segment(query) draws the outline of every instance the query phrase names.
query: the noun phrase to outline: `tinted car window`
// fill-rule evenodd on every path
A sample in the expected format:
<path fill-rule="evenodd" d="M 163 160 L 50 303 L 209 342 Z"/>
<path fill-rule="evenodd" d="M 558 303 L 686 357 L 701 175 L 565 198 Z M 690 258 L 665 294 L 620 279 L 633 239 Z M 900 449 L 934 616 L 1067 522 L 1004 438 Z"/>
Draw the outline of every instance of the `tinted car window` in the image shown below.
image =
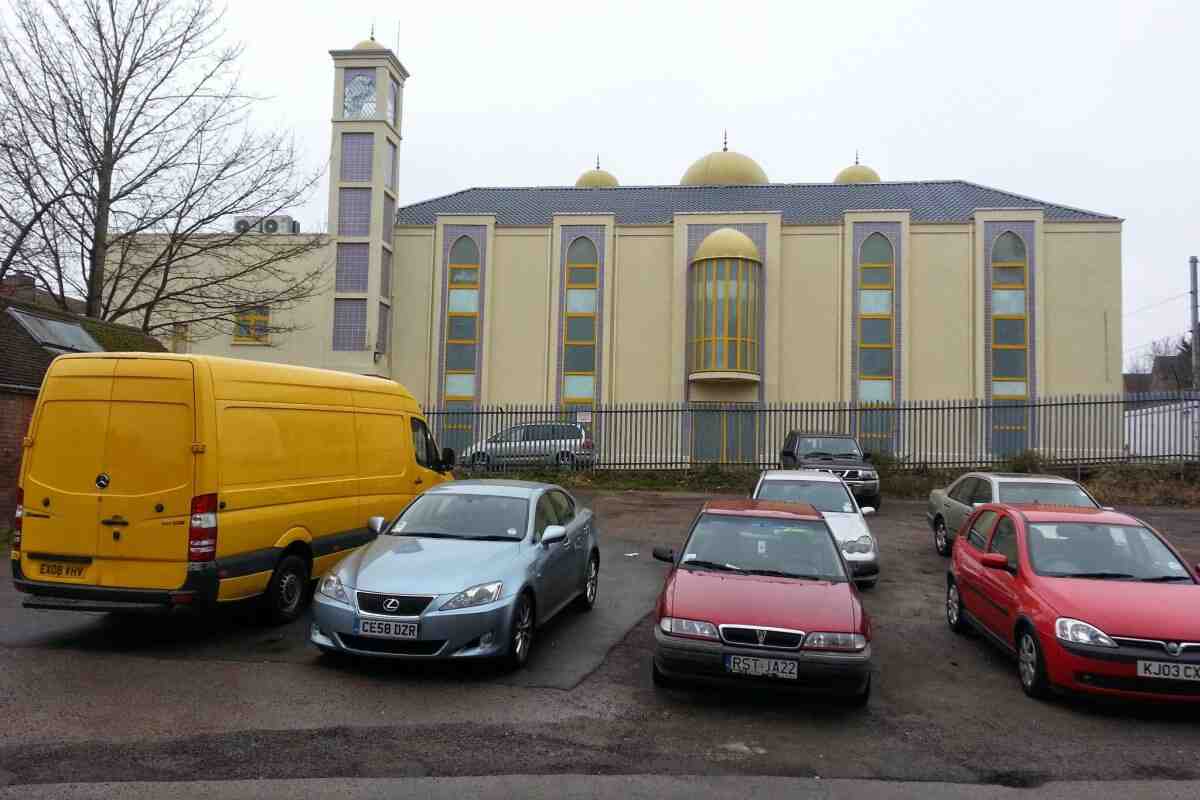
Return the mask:
<path fill-rule="evenodd" d="M 573 425 L 565 425 L 559 426 L 559 430 L 558 434 L 559 438 L 569 440 L 577 440 L 582 438 L 582 434 L 579 428 Z"/>
<path fill-rule="evenodd" d="M 1017 536 L 1014 523 L 1009 517 L 1005 516 L 997 523 L 988 552 L 1002 553 L 1007 557 L 1011 567 L 1016 568 L 1019 564 L 1018 553 Z"/>
<path fill-rule="evenodd" d="M 536 507 L 534 521 L 534 534 L 535 540 L 539 540 L 547 526 L 559 524 L 557 513 L 548 495 L 544 494 L 539 498 Z"/>
<path fill-rule="evenodd" d="M 969 505 L 971 496 L 978 481 L 974 478 L 964 478 L 951 490 L 950 497 L 962 504 Z"/>
<path fill-rule="evenodd" d="M 393 535 L 414 536 L 428 535 L 458 538 L 498 537 L 520 539 L 524 537 L 528 511 L 528 499 L 472 494 L 458 494 L 435 492 L 419 495 L 402 513 L 389 532 Z"/>
<path fill-rule="evenodd" d="M 853 439 L 838 437 L 798 437 L 793 444 L 792 449 L 796 457 L 847 457 L 857 459 L 861 458 L 861 452 Z"/>
<path fill-rule="evenodd" d="M 977 479 L 973 490 L 971 503 L 988 503 L 993 502 L 991 481 L 983 479 Z"/>
<path fill-rule="evenodd" d="M 411 420 L 414 455 L 416 461 L 419 465 L 429 468 L 433 468 L 438 459 L 436 447 L 424 422 L 415 418 Z"/>
<path fill-rule="evenodd" d="M 986 548 L 990 531 L 998 515 L 996 512 L 988 510 L 980 513 L 970 528 L 967 539 L 976 548 L 981 551 Z"/>
<path fill-rule="evenodd" d="M 1091 497 L 1078 485 L 1065 483 L 1035 483 L 1011 481 L 1001 481 L 1000 486 L 1000 501 L 1005 503 L 1020 504 L 1044 504 L 1092 508 L 1097 507 Z"/>
<path fill-rule="evenodd" d="M 552 503 L 558 520 L 558 524 L 566 525 L 573 520 L 575 515 L 574 504 L 563 492 L 557 491 L 549 492 L 549 496 Z"/>
<path fill-rule="evenodd" d="M 1072 523 L 1036 523 L 1029 526 L 1028 540 L 1030 560 L 1035 571 L 1044 575 L 1060 577 L 1085 576 L 1167 581 L 1192 582 L 1186 568 L 1163 542 L 1150 530 L 1142 526 Z"/>
<path fill-rule="evenodd" d="M 710 514 L 703 514 L 699 518 L 685 547 L 679 566 L 689 569 L 689 563 L 695 562 L 691 568 L 742 571 L 763 570 L 828 580 L 843 580 L 845 575 L 833 538 L 825 524 L 820 521 L 797 520 Z"/>
<path fill-rule="evenodd" d="M 840 483 L 811 481 L 771 480 L 763 480 L 756 496 L 760 499 L 787 502 L 807 503 L 813 505 L 818 511 L 827 512 L 850 513 L 855 511 L 854 504 L 844 486 Z"/>

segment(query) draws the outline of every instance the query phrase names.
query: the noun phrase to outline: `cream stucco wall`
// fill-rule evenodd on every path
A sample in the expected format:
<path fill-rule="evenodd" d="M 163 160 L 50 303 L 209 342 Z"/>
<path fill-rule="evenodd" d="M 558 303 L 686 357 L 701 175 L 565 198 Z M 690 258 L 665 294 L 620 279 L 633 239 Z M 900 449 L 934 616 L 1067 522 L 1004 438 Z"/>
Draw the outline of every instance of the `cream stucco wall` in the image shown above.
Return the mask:
<path fill-rule="evenodd" d="M 917 401 L 966 398 L 973 395 L 976 352 L 973 317 L 976 305 L 972 301 L 975 284 L 971 227 L 964 225 L 912 225 L 905 266 L 909 291 L 903 323 L 907 333 L 908 371 L 904 381 L 906 398 Z"/>
<path fill-rule="evenodd" d="M 490 361 L 485 365 L 483 402 L 489 404 L 550 403 L 548 372 L 552 367 L 549 358 L 557 343 L 551 338 L 550 254 L 551 231 L 548 227 L 532 228 L 501 228 L 496 230 L 487 278 L 489 299 L 484 335 L 490 350 Z"/>
<path fill-rule="evenodd" d="M 430 370 L 429 354 L 438 341 L 431 328 L 436 298 L 434 293 L 435 237 L 432 228 L 396 228 L 393 239 L 394 262 L 392 282 L 392 328 L 391 345 L 393 378 L 407 387 L 421 404 L 429 404 Z"/>
<path fill-rule="evenodd" d="M 842 244 L 840 226 L 785 226 L 782 233 L 780 274 L 776 286 L 781 297 L 779 325 L 780 347 L 778 392 L 768 400 L 788 402 L 797 400 L 831 401 L 840 399 L 843 372 L 842 343 L 847 325 L 842 293 Z"/>
<path fill-rule="evenodd" d="M 613 280 L 613 303 L 606 324 L 612 325 L 612 402 L 682 402 L 682 394 L 672 391 L 673 335 L 677 324 L 682 327 L 682 308 L 672 309 L 674 276 L 671 268 L 674 250 L 671 227 L 618 227 L 615 238 L 615 256 L 610 274 Z"/>
<path fill-rule="evenodd" d="M 1043 320 L 1040 334 L 1045 344 L 1042 370 L 1043 394 L 1118 393 L 1122 391 L 1122 351 L 1121 328 L 1122 304 L 1120 227 L 1116 225 L 1085 225 L 1045 224 L 1043 235 Z"/>

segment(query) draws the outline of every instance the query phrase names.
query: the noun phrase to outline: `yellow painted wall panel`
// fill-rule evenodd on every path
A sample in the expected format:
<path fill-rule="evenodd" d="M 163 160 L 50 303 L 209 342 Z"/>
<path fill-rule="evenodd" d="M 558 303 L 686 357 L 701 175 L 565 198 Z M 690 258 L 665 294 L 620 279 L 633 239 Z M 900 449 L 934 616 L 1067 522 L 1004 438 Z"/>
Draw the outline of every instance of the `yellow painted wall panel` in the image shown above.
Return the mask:
<path fill-rule="evenodd" d="M 484 365 L 484 403 L 491 404 L 549 402 L 544 389 L 548 384 L 546 360 L 542 357 L 557 341 L 550 336 L 550 227 L 538 230 L 512 233 L 497 229 L 487 280 L 490 297 L 484 334 L 489 340 L 489 362 Z"/>
<path fill-rule="evenodd" d="M 781 287 L 765 287 L 768 293 L 781 289 L 782 295 L 780 327 L 783 353 L 779 361 L 779 402 L 830 401 L 839 398 L 839 369 L 841 332 L 843 325 L 841 279 L 841 237 L 836 231 L 815 235 L 796 235 L 786 231 L 781 240 Z"/>
<path fill-rule="evenodd" d="M 423 406 L 429 406 L 433 398 L 425 396 L 431 383 L 429 375 L 430 364 L 429 353 L 430 343 L 440 341 L 435 332 L 431 331 L 431 320 L 434 286 L 434 235 L 432 228 L 417 235 L 397 233 L 393 238 L 392 315 L 392 333 L 390 349 L 392 356 L 392 377 L 409 389 Z"/>
<path fill-rule="evenodd" d="M 1121 240 L 1119 231 L 1092 232 L 1082 226 L 1076 231 L 1047 231 L 1044 236 L 1044 255 L 1040 265 L 1045 295 L 1041 300 L 1045 308 L 1043 329 L 1037 333 L 1045 339 L 1045 362 L 1040 368 L 1039 394 L 1116 393 L 1122 392 L 1121 287 Z"/>
<path fill-rule="evenodd" d="M 971 228 L 964 225 L 951 230 L 941 226 L 935 233 L 914 225 L 910 234 L 910 252 L 904 260 L 907 308 L 902 309 L 902 326 L 907 332 L 904 341 L 910 352 L 907 359 L 908 373 L 904 378 L 906 398 L 917 401 L 967 398 L 974 394 L 973 366 L 977 343 L 973 341 L 973 327 L 970 318 L 975 308 L 973 293 L 973 258 Z"/>
<path fill-rule="evenodd" d="M 613 277 L 615 281 L 613 307 L 604 324 L 613 324 L 614 355 L 613 402 L 680 402 L 684 397 L 671 394 L 672 324 L 682 324 L 682 315 L 672 315 L 674 241 L 668 230 L 662 234 L 617 234 Z"/>

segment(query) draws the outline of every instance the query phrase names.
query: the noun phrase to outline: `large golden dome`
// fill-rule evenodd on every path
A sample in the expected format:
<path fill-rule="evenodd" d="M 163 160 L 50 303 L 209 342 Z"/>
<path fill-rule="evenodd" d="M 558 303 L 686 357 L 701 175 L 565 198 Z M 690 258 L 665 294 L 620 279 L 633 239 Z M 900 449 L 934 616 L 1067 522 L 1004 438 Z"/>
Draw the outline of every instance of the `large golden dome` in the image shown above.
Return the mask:
<path fill-rule="evenodd" d="M 761 257 L 756 246 L 749 236 L 735 229 L 726 227 L 717 230 L 709 234 L 701 243 L 692 259 L 693 262 L 707 259 L 722 258 L 735 258 L 746 259 L 761 262 Z"/>
<path fill-rule="evenodd" d="M 576 188 L 611 188 L 618 187 L 619 183 L 615 176 L 606 170 L 600 169 L 598 165 L 595 169 L 591 169 L 583 173 L 577 180 L 575 184 Z"/>
<path fill-rule="evenodd" d="M 835 178 L 833 183 L 840 184 L 878 183 L 882 180 L 876 171 L 868 166 L 861 164 L 856 163 L 841 170 Z"/>
<path fill-rule="evenodd" d="M 769 183 L 766 173 L 753 159 L 740 153 L 728 151 L 727 144 L 723 149 L 704 156 L 689 167 L 680 181 L 681 185 L 701 186 L 722 185 L 761 185 Z"/>

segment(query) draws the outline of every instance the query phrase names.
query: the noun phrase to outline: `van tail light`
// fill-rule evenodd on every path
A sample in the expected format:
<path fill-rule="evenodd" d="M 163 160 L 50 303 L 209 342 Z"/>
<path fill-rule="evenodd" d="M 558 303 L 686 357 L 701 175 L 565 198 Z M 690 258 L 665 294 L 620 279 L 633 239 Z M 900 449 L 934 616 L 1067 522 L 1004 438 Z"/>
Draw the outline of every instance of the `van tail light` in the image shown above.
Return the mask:
<path fill-rule="evenodd" d="M 188 541 L 188 561 L 193 562 L 206 562 L 213 561 L 216 553 L 218 528 L 217 521 L 218 500 L 216 493 L 197 496 L 192 499 Z"/>
<path fill-rule="evenodd" d="M 23 516 L 23 501 L 24 497 L 22 488 L 18 487 L 16 491 L 12 541 L 12 550 L 20 550 Z"/>

